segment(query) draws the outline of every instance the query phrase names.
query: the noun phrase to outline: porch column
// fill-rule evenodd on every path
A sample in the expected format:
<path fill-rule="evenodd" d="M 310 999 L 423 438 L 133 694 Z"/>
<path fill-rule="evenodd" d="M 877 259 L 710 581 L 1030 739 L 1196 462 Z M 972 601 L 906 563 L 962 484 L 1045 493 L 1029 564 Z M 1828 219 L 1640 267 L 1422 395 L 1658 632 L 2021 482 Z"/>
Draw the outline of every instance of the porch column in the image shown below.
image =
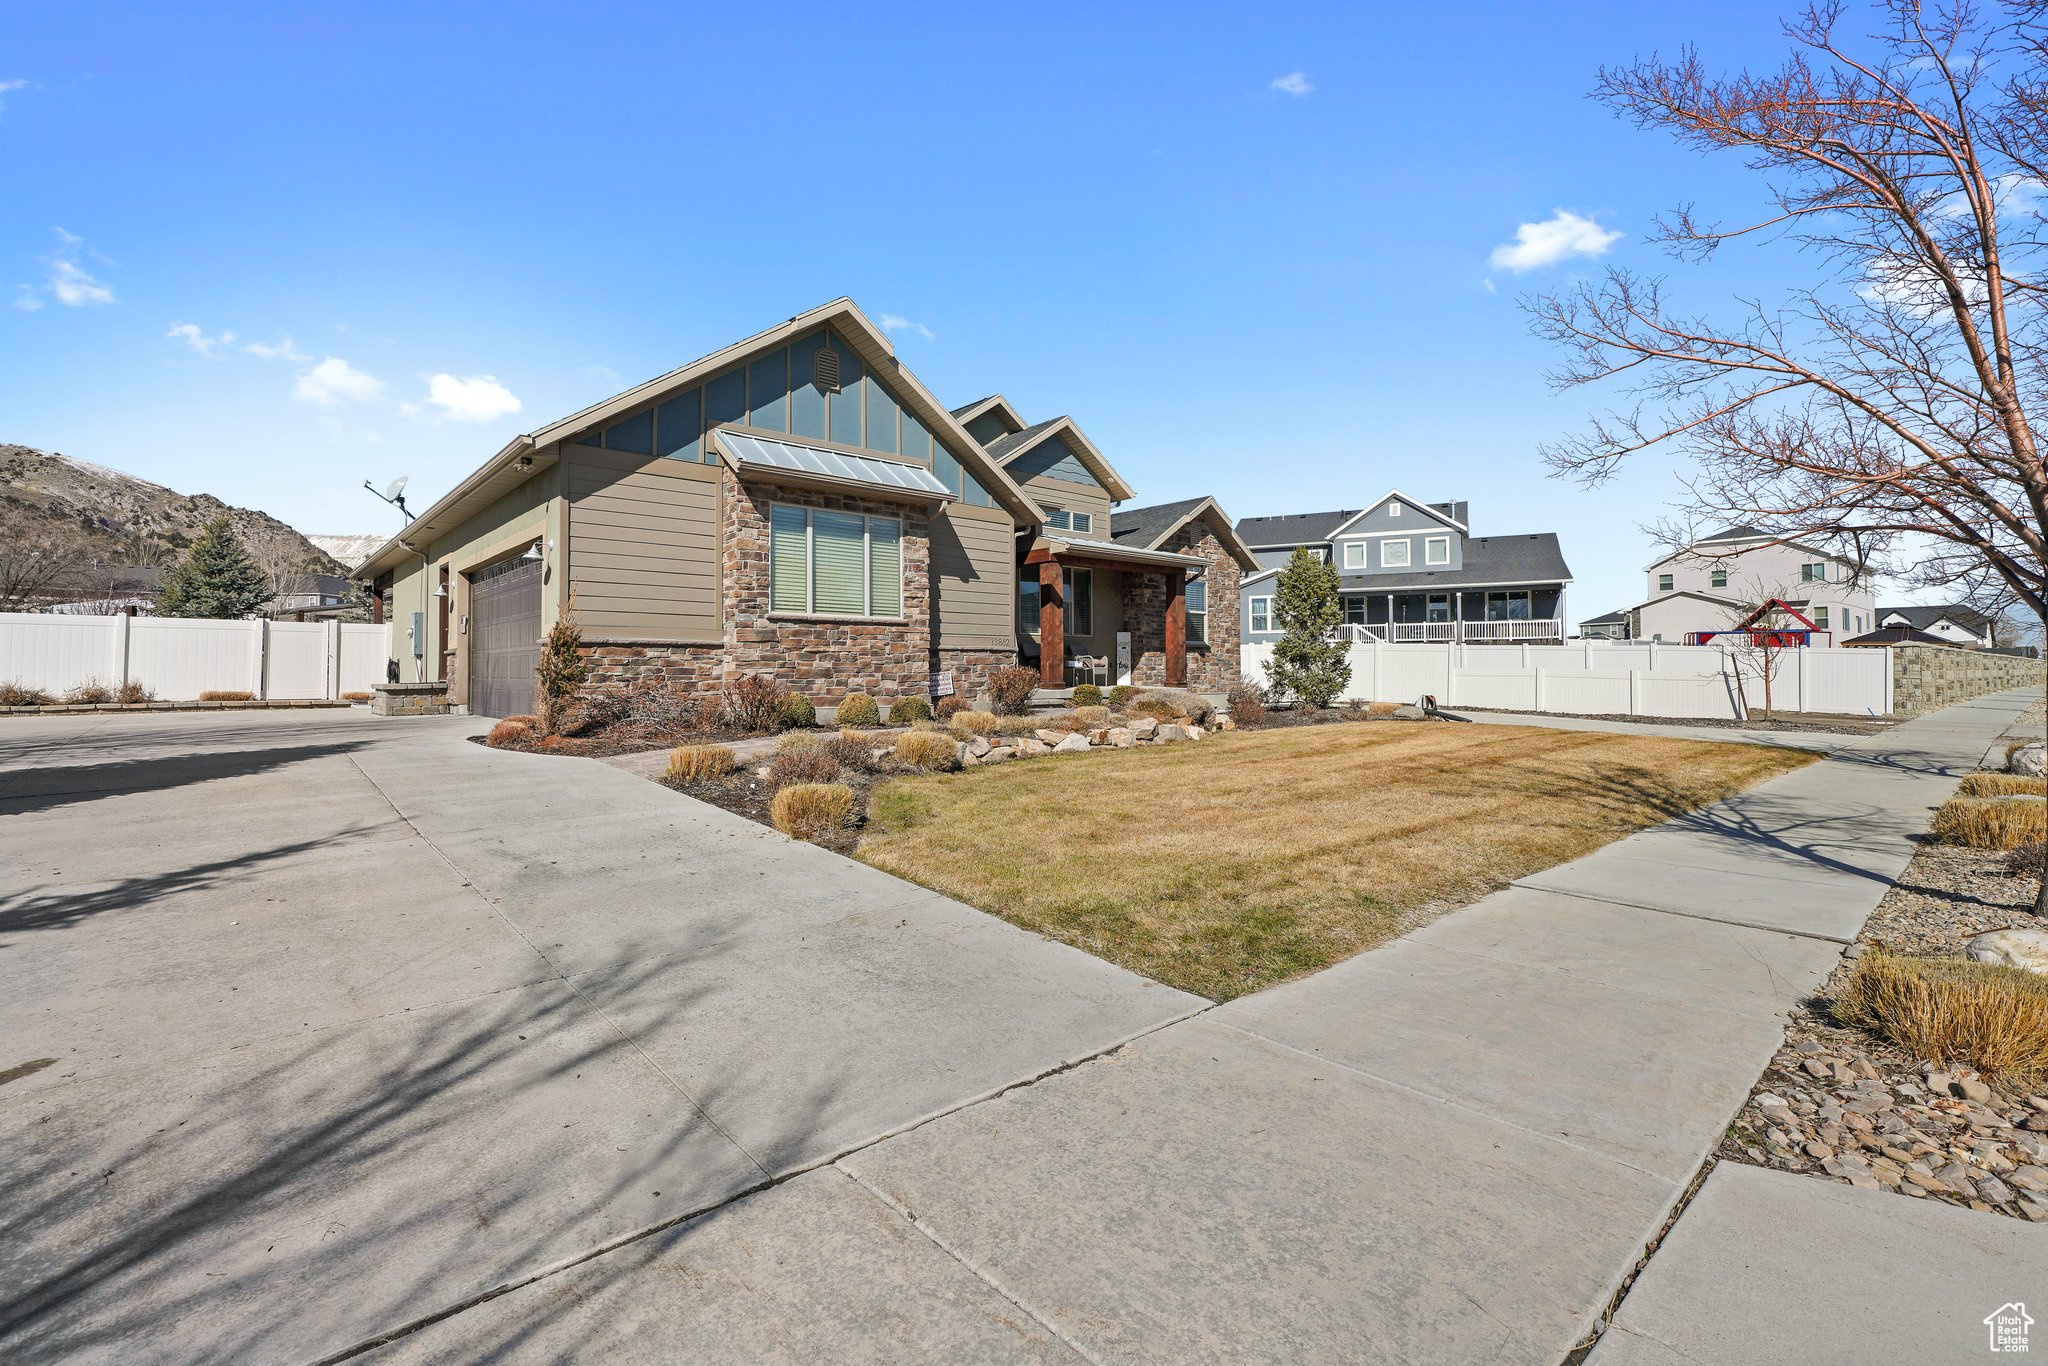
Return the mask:
<path fill-rule="evenodd" d="M 1048 559 L 1039 565 L 1041 599 L 1039 640 L 1041 660 L 1041 684 L 1047 688 L 1064 687 L 1064 609 L 1062 568 L 1056 560 Z"/>
<path fill-rule="evenodd" d="M 1166 686 L 1176 688 L 1186 686 L 1186 612 L 1185 597 L 1186 577 L 1184 571 L 1176 569 L 1167 574 L 1167 598 L 1164 627 L 1164 665 Z"/>
<path fill-rule="evenodd" d="M 385 617 L 384 600 L 382 592 L 377 590 L 373 583 L 372 604 L 372 624 L 384 624 Z"/>

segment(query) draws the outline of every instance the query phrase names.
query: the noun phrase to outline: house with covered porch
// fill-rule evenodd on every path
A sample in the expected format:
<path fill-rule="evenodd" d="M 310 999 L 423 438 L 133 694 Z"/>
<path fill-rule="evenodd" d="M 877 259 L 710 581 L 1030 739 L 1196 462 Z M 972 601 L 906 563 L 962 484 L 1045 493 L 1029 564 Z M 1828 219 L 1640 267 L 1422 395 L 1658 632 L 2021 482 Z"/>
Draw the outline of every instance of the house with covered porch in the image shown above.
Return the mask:
<path fill-rule="evenodd" d="M 1246 643 L 1272 643 L 1282 634 L 1274 609 L 1279 573 L 1299 549 L 1337 568 L 1345 634 L 1357 639 L 1374 638 L 1391 642 L 1462 641 L 1501 643 L 1561 641 L 1565 638 L 1565 595 L 1572 578 L 1555 533 L 1472 536 L 1467 502 L 1423 503 L 1396 489 L 1363 508 L 1243 519 L 1235 528 L 1260 567 L 1241 581 L 1240 636 Z"/>

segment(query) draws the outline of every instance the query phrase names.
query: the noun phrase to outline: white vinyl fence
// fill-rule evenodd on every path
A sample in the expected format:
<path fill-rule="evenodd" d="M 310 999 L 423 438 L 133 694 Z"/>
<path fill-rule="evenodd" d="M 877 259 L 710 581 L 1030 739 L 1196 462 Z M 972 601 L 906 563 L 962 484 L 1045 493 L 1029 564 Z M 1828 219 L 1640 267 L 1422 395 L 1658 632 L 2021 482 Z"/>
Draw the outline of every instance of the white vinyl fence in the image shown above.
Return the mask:
<path fill-rule="evenodd" d="M 1349 645 L 1351 677 L 1343 700 L 1414 702 L 1427 693 L 1444 706 L 1578 714 L 1737 719 L 1764 709 L 1764 688 L 1754 655 L 1708 646 L 1593 642 L 1543 645 L 1400 644 L 1366 641 Z M 1892 711 L 1890 651 L 1879 648 L 1784 649 L 1774 656 L 1770 699 L 1773 711 L 1884 715 Z M 1244 670 L 1264 683 L 1272 645 L 1250 644 L 1243 646 Z"/>
<path fill-rule="evenodd" d="M 385 679 L 391 626 L 353 623 L 0 613 L 0 680 L 37 688 L 59 696 L 90 680 L 115 688 L 132 679 L 166 701 L 190 701 L 206 691 L 246 691 L 263 700 L 332 700 L 347 692 L 366 692 Z"/>

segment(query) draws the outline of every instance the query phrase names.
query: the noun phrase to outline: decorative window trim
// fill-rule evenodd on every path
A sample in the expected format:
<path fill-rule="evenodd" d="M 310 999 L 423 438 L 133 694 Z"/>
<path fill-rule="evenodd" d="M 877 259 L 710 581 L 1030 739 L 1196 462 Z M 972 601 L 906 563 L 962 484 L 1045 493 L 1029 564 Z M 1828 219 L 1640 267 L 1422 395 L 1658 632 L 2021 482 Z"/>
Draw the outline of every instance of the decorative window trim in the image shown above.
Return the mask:
<path fill-rule="evenodd" d="M 1184 594 L 1183 606 L 1186 623 L 1186 643 L 1191 646 L 1198 644 L 1206 646 L 1209 642 L 1208 627 L 1208 604 L 1207 585 L 1204 577 L 1198 575 L 1188 581 L 1183 590 Z M 1192 605 L 1198 591 L 1202 606 L 1198 609 Z"/>
<path fill-rule="evenodd" d="M 1412 545 L 1407 541 L 1388 541 L 1381 544 L 1381 568 L 1411 568 L 1412 558 Z M 1393 558 L 1393 552 L 1398 548 L 1399 558 Z"/>
<path fill-rule="evenodd" d="M 769 502 L 769 616 L 856 621 L 866 620 L 897 621 L 904 619 L 905 584 L 904 521 L 899 517 L 818 508 L 785 502 Z M 862 557 L 864 610 L 857 612 L 830 612 L 817 610 L 815 513 L 822 511 L 862 519 Z M 774 531 L 775 513 L 779 509 L 804 515 L 804 606 L 777 606 L 775 576 Z M 897 590 L 895 611 L 876 611 L 873 529 L 878 522 L 896 527 L 897 561 Z"/>
<path fill-rule="evenodd" d="M 1389 519 L 1398 519 L 1402 513 L 1402 505 L 1399 499 L 1388 501 L 1387 508 L 1387 515 Z"/>
<path fill-rule="evenodd" d="M 1451 562 L 1450 547 L 1450 538 L 1446 536 L 1432 536 L 1425 539 L 1425 565 L 1447 565 Z"/>
<path fill-rule="evenodd" d="M 1674 591 L 1674 575 L 1668 573 L 1658 574 L 1658 592 L 1669 592 Z"/>
<path fill-rule="evenodd" d="M 1343 545 L 1343 568 L 1366 568 L 1368 564 L 1368 545 L 1362 541 L 1349 541 Z"/>
<path fill-rule="evenodd" d="M 1273 600 L 1272 595 L 1262 595 L 1249 598 L 1249 630 L 1255 633 L 1269 632 L 1273 629 L 1271 609 Z M 1265 624 L 1261 624 L 1262 618 Z"/>

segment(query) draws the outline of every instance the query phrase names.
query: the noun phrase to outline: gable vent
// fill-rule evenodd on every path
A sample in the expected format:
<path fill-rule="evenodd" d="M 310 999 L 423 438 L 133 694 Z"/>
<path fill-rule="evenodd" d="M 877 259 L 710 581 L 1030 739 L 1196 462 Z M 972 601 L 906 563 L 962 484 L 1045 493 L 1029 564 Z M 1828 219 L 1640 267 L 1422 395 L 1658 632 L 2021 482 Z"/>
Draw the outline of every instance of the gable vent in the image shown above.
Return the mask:
<path fill-rule="evenodd" d="M 839 356 L 831 346 L 824 346 L 814 353 L 813 368 L 813 385 L 823 392 L 834 393 L 841 391 L 841 380 Z"/>

